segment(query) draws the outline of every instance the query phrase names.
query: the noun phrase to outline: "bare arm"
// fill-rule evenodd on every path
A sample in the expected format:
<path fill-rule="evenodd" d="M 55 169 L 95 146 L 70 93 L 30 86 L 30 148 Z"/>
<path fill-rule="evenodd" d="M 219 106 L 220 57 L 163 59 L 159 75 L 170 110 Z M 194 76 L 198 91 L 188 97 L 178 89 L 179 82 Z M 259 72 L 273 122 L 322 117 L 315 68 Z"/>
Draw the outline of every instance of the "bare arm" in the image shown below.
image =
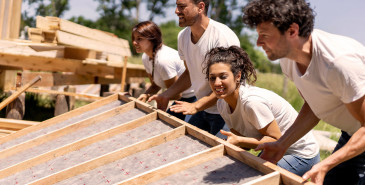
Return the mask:
<path fill-rule="evenodd" d="M 191 85 L 191 83 L 188 69 L 187 66 L 185 70 L 175 83 L 172 84 L 167 90 L 162 93 L 158 95 L 155 95 L 149 98 L 148 101 L 156 100 L 157 104 L 157 108 L 164 110 L 167 108 L 169 100 L 181 93 L 185 90 L 189 88 Z M 185 65 L 186 67 L 186 64 L 184 60 Z"/>
<path fill-rule="evenodd" d="M 271 162 L 275 164 L 282 158 L 288 148 L 312 129 L 316 125 L 318 124 L 319 120 L 315 115 L 307 103 L 305 102 L 297 118 L 293 124 L 277 142 L 271 143 L 265 143 L 258 146 L 255 150 L 264 150 L 260 157 Z"/>
<path fill-rule="evenodd" d="M 147 101 L 150 96 L 156 94 L 161 88 L 154 83 L 152 79 L 152 76 L 150 75 L 148 75 L 149 79 L 150 79 L 151 85 L 144 93 L 140 95 L 137 99 L 142 101 L 145 102 Z"/>
<path fill-rule="evenodd" d="M 228 136 L 227 141 L 231 143 L 232 144 L 245 148 L 254 148 L 258 146 L 260 144 L 268 142 L 273 142 L 280 138 L 281 134 L 280 130 L 276 121 L 277 120 L 273 120 L 272 122 L 268 124 L 265 128 L 259 130 L 259 132 L 264 136 L 260 138 L 246 137 L 245 137 L 239 134 L 239 135 L 232 132 L 228 132 L 221 130 L 221 134 Z"/>
<path fill-rule="evenodd" d="M 178 77 L 176 76 L 168 80 L 165 80 L 164 83 L 166 87 L 167 88 L 171 87 L 178 79 Z M 172 99 L 179 99 L 181 97 L 181 93 L 178 94 L 171 98 Z"/>
<path fill-rule="evenodd" d="M 316 165 L 309 171 L 305 174 L 303 176 L 304 179 L 309 179 L 310 177 L 314 183 L 318 184 L 322 184 L 324 179 L 325 174 L 331 169 L 339 164 L 352 158 L 364 152 L 365 150 L 365 96 L 356 101 L 345 105 L 352 115 L 359 121 L 360 121 L 361 125 L 360 129 L 355 132 L 347 143 L 340 149 L 324 160 L 320 163 Z"/>

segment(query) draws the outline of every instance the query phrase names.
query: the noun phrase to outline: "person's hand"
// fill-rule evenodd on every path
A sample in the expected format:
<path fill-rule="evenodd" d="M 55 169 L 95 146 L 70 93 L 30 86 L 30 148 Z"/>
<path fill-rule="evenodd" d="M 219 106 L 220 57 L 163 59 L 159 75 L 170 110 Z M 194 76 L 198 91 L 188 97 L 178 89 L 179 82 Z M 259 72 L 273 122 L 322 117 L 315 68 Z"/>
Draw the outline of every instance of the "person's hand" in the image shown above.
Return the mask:
<path fill-rule="evenodd" d="M 287 149 L 283 147 L 277 142 L 267 142 L 269 143 L 265 143 L 258 145 L 255 149 L 255 151 L 262 150 L 263 150 L 262 154 L 260 155 L 260 159 L 261 158 L 268 161 L 274 163 L 272 164 L 277 164 L 277 163 L 284 155 Z"/>
<path fill-rule="evenodd" d="M 220 130 L 221 134 L 225 135 L 226 137 L 227 135 L 227 142 L 228 142 L 234 145 L 238 145 L 239 142 L 238 139 L 239 136 L 238 136 L 231 132 L 223 131 L 225 130 Z"/>
<path fill-rule="evenodd" d="M 164 94 L 158 94 L 160 95 L 155 95 L 151 96 L 148 100 L 148 102 L 150 102 L 154 100 L 155 100 L 157 104 L 157 108 L 161 110 L 166 111 L 169 101 L 169 98 L 164 96 L 162 95 Z"/>
<path fill-rule="evenodd" d="M 308 171 L 301 177 L 305 180 L 311 179 L 311 183 L 312 182 L 319 185 L 323 184 L 324 179 L 326 174 L 328 171 L 328 169 L 322 165 L 324 163 L 319 163 L 315 165 L 311 168 L 312 169 Z"/>
<path fill-rule="evenodd" d="M 183 113 L 185 115 L 192 115 L 197 113 L 199 111 L 195 108 L 195 104 L 194 103 L 190 103 L 182 101 L 175 101 L 176 104 L 171 106 L 170 109 L 172 111 L 178 113 Z"/>
<path fill-rule="evenodd" d="M 143 102 L 146 102 L 148 100 L 149 96 L 148 94 L 142 94 L 136 99 L 141 101 Z"/>

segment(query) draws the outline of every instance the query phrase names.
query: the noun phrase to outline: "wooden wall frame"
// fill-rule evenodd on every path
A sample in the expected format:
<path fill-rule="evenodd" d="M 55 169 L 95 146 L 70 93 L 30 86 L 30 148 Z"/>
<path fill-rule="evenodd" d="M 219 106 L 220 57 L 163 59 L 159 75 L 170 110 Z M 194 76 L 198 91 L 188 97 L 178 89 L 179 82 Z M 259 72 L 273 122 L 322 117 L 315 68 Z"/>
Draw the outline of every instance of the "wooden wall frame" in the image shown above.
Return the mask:
<path fill-rule="evenodd" d="M 158 134 L 151 136 L 143 136 L 147 139 L 142 139 L 127 145 L 114 148 L 110 151 L 87 160 L 72 165 L 54 172 L 46 172 L 38 178 L 25 182 L 28 184 L 48 184 L 61 183 L 69 179 L 76 178 L 80 175 L 86 174 L 115 162 L 142 152 L 147 151 L 184 137 L 188 137 L 197 142 L 207 147 L 178 159 L 156 167 L 151 168 L 120 181 L 112 182 L 114 184 L 144 184 L 153 183 L 192 168 L 223 157 L 228 157 L 234 159 L 237 163 L 246 165 L 251 169 L 257 171 L 261 176 L 243 184 L 249 185 L 272 184 L 272 185 L 285 184 L 314 184 L 305 181 L 300 177 L 285 170 L 273 164 L 255 156 L 238 147 L 237 147 L 202 130 L 164 112 L 156 109 L 150 105 L 139 101 L 134 98 L 125 96 L 121 94 L 115 94 L 110 96 L 38 124 L 13 133 L 6 137 L 0 139 L 0 148 L 10 142 L 32 134 L 56 125 L 68 119 L 82 115 L 97 110 L 98 114 L 94 113 L 81 119 L 76 120 L 61 128 L 43 134 L 36 137 L 26 139 L 19 143 L 0 150 L 0 160 L 6 160 L 17 153 L 31 149 L 35 150 L 45 142 L 51 142 L 56 138 L 66 137 L 70 133 L 78 133 L 81 129 L 89 127 L 96 123 L 108 124 L 105 120 L 123 114 L 129 116 L 133 110 L 143 112 L 143 116 L 138 116 L 126 122 L 120 121 L 121 123 L 91 135 L 87 135 L 82 138 L 32 157 L 7 166 L 0 166 L 0 182 L 17 174 L 30 169 L 73 153 L 80 152 L 82 149 L 93 146 L 101 142 L 105 142 L 121 134 L 125 134 L 139 128 L 146 127 L 151 128 L 148 124 L 154 124 L 158 122 L 168 125 L 169 131 L 159 131 L 153 128 Z M 106 109 L 101 108 L 115 103 L 121 102 L 116 106 Z"/>

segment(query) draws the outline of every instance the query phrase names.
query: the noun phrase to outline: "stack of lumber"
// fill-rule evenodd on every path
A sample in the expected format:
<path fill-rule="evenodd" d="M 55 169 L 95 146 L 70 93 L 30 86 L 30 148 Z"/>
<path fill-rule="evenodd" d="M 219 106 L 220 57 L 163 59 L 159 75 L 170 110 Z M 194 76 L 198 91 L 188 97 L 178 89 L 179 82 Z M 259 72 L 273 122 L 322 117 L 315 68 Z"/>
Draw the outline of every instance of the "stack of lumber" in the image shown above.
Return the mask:
<path fill-rule="evenodd" d="M 110 65 L 108 66 L 122 67 L 124 58 L 131 56 L 128 40 L 121 39 L 110 33 L 86 27 L 57 17 L 47 17 L 37 16 L 36 21 L 36 28 L 28 28 L 28 35 L 31 42 L 56 44 L 58 46 L 66 46 L 64 52 L 64 57 L 69 58 L 82 60 L 86 63 L 98 64 L 100 63 Z"/>

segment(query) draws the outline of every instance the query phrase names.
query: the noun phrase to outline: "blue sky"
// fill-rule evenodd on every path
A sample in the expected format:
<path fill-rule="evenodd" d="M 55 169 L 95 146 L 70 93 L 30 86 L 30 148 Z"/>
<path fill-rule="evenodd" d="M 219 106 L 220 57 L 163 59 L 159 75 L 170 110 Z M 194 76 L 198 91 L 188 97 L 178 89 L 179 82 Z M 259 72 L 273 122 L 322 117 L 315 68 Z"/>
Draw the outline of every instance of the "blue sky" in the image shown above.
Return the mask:
<path fill-rule="evenodd" d="M 315 10 L 317 14 L 315 24 L 315 28 L 321 29 L 325 31 L 350 37 L 355 39 L 365 45 L 365 9 L 365 0 L 350 0 L 346 1 L 340 0 L 309 0 L 311 7 Z M 95 19 L 99 16 L 96 11 L 97 3 L 93 0 L 70 0 L 71 5 L 71 9 L 65 14 L 64 18 L 69 18 L 73 16 L 83 15 L 85 17 L 91 19 Z M 174 13 L 174 8 L 169 8 L 166 18 L 160 18 L 159 22 L 164 22 L 168 20 L 178 20 Z M 142 19 L 147 19 L 148 15 L 140 15 Z M 23 2 L 23 7 L 25 4 Z M 142 10 L 141 12 L 146 12 Z"/>

